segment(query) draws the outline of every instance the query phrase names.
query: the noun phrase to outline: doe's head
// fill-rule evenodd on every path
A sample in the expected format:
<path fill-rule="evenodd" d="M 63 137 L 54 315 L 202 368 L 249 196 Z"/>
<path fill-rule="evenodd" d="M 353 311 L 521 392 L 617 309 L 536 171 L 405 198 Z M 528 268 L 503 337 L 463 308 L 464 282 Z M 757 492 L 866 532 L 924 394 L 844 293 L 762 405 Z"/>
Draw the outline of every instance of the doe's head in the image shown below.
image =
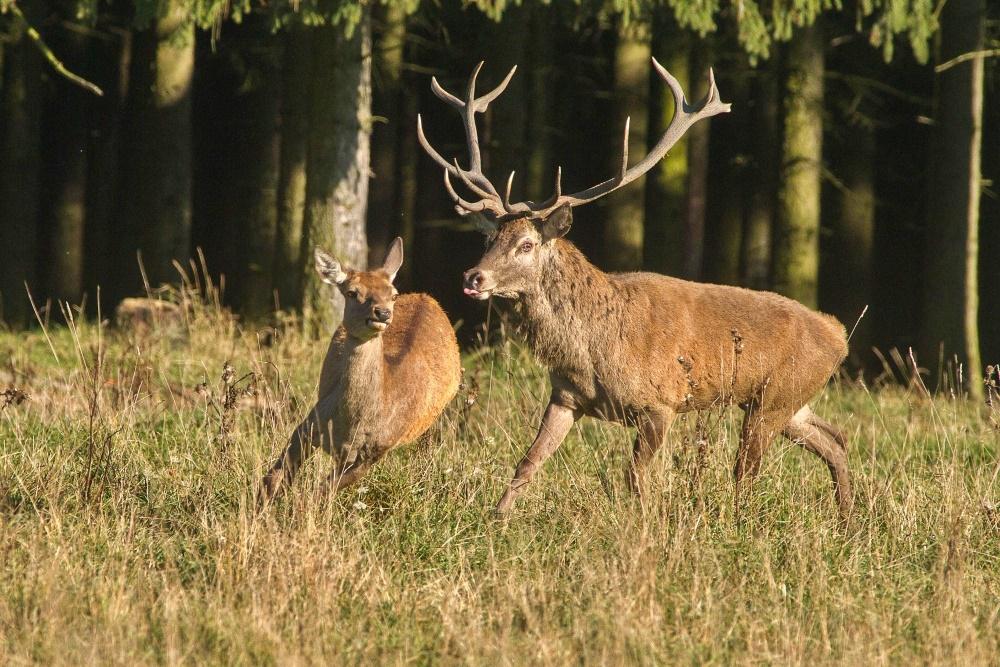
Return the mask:
<path fill-rule="evenodd" d="M 543 217 L 522 217 L 496 224 L 483 216 L 479 216 L 478 225 L 487 238 L 487 249 L 478 264 L 464 273 L 464 294 L 483 301 L 493 295 L 506 298 L 516 298 L 540 284 L 542 270 L 549 255 L 553 250 L 555 240 L 565 235 L 572 225 L 571 207 L 566 203 Z"/>
<path fill-rule="evenodd" d="M 403 262 L 402 240 L 397 236 L 390 246 L 382 266 L 374 270 L 358 271 L 346 267 L 338 260 L 319 248 L 315 249 L 315 266 L 323 281 L 337 288 L 344 298 L 343 324 L 350 336 L 364 340 L 380 335 L 392 322 L 394 306 L 398 293 L 393 282 Z"/>

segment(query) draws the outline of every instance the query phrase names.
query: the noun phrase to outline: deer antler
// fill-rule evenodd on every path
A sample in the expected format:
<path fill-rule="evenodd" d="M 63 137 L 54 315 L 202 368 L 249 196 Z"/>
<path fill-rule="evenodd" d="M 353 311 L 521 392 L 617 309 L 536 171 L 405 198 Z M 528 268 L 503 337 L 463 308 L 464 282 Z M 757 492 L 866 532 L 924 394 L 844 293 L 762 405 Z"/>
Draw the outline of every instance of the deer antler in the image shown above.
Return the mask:
<path fill-rule="evenodd" d="M 466 101 L 462 101 L 442 88 L 436 79 L 432 77 L 432 90 L 437 96 L 462 114 L 468 147 L 470 168 L 464 171 L 456 161 L 449 163 L 431 146 L 423 132 L 421 119 L 418 114 L 418 139 L 428 155 L 444 168 L 445 187 L 456 204 L 456 209 L 460 214 L 479 213 L 486 214 L 498 222 L 520 217 L 544 218 L 565 203 L 573 207 L 591 202 L 639 178 L 659 162 L 693 124 L 700 120 L 730 111 L 731 104 L 721 102 L 713 71 L 709 69 L 709 89 L 704 99 L 696 106 L 689 105 L 679 82 L 652 57 L 652 64 L 671 91 L 675 102 L 675 114 L 666 130 L 654 147 L 640 162 L 628 168 L 629 119 L 625 124 L 620 171 L 616 176 L 579 192 L 563 195 L 561 191 L 561 167 L 557 169 L 554 194 L 541 204 L 530 201 L 511 203 L 510 198 L 514 172 L 510 174 L 502 197 L 482 171 L 481 158 L 474 113 L 481 113 L 504 91 L 516 70 L 516 65 L 495 89 L 479 98 L 475 97 L 475 82 L 484 62 L 475 67 L 469 82 Z M 451 182 L 451 177 L 458 177 L 465 186 L 478 197 L 479 201 L 468 201 L 459 196 Z"/>

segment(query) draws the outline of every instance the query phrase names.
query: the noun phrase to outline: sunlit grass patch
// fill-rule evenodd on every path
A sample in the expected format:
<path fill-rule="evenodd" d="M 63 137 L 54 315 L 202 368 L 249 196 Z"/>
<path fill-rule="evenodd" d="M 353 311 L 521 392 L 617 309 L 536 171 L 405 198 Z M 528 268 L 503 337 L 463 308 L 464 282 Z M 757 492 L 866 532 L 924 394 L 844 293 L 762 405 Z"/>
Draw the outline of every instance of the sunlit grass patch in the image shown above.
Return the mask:
<path fill-rule="evenodd" d="M 998 431 L 975 406 L 889 386 L 873 391 L 844 382 L 833 383 L 813 407 L 847 432 L 857 497 L 855 524 L 848 533 L 838 526 L 826 468 L 796 447 L 780 441 L 769 451 L 762 476 L 738 512 L 730 480 L 740 413 L 724 411 L 678 420 L 649 477 L 649 492 L 641 503 L 627 492 L 623 473 L 634 433 L 593 419 L 581 421 L 522 497 L 509 520 L 497 521 L 491 511 L 537 427 L 547 394 L 546 374 L 512 341 L 465 355 L 466 386 L 478 396 L 470 407 L 461 393 L 426 439 L 390 454 L 359 484 L 331 500 L 318 493 L 331 461 L 318 453 L 286 496 L 262 516 L 251 511 L 255 485 L 312 399 L 325 342 L 308 341 L 293 324 L 262 334 L 201 305 L 171 338 L 135 335 L 85 322 L 29 334 L 0 333 L 0 386 L 19 386 L 30 398 L 0 412 L 0 650 L 5 662 L 224 663 L 462 662 L 474 664 L 672 662 L 884 662 L 989 663 L 1000 649 L 1000 513 Z M 223 370 L 228 362 L 235 378 L 248 377 L 231 408 L 225 408 Z"/>

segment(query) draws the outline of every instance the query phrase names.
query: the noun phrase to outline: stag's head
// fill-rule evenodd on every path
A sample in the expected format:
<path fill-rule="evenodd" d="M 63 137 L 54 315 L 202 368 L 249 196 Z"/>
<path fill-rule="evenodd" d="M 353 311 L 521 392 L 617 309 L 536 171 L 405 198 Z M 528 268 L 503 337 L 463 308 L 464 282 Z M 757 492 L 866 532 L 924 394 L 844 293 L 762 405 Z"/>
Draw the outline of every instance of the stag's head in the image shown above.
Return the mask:
<path fill-rule="evenodd" d="M 398 292 L 392 284 L 403 261 L 402 241 L 398 236 L 392 243 L 381 267 L 370 271 L 357 271 L 346 267 L 338 260 L 319 248 L 315 249 L 315 266 L 323 281 L 337 288 L 344 297 L 343 323 L 349 335 L 364 341 L 379 335 L 388 328 L 392 321 L 394 307 Z"/>
<path fill-rule="evenodd" d="M 542 202 L 511 202 L 511 194 L 515 173 L 509 175 L 503 195 L 483 173 L 475 116 L 486 111 L 490 103 L 502 94 L 516 71 L 514 66 L 497 88 L 476 98 L 476 79 L 483 65 L 479 63 L 469 80 L 464 100 L 448 92 L 432 77 L 432 89 L 436 96 L 459 112 L 462 117 L 467 141 L 469 168 L 463 169 L 456 158 L 451 163 L 432 147 L 424 134 L 421 119 L 418 115 L 418 139 L 429 156 L 444 169 L 444 185 L 460 215 L 473 217 L 481 231 L 487 235 L 487 250 L 478 265 L 464 273 L 466 294 L 477 299 L 486 299 L 493 295 L 513 298 L 538 285 L 547 254 L 552 253 L 555 240 L 566 234 L 572 223 L 572 208 L 595 200 L 639 178 L 659 162 L 694 122 L 730 110 L 730 105 L 720 101 L 713 73 L 709 71 L 709 91 L 698 105 L 689 105 L 678 81 L 653 58 L 652 64 L 671 91 L 675 101 L 675 114 L 666 131 L 646 157 L 628 168 L 629 120 L 625 122 L 621 166 L 614 177 L 584 190 L 571 194 L 563 194 L 561 188 L 561 168 L 557 170 L 554 195 Z M 458 194 L 451 179 L 457 179 L 474 197 L 471 201 Z"/>

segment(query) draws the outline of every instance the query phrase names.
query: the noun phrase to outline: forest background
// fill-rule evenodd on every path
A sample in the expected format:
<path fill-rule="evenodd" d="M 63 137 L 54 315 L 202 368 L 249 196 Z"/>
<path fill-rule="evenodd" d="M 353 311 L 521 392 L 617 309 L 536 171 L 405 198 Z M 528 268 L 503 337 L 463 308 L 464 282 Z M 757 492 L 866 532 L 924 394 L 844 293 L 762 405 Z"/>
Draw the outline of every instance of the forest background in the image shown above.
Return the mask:
<path fill-rule="evenodd" d="M 546 198 L 561 165 L 565 189 L 576 191 L 612 175 L 626 115 L 631 118 L 630 156 L 637 161 L 670 121 L 674 103 L 648 61 L 652 54 L 679 78 L 692 101 L 704 94 L 710 66 L 733 113 L 698 124 L 652 173 L 622 191 L 578 211 L 571 237 L 600 267 L 610 270 L 648 269 L 692 279 L 771 289 L 837 315 L 852 333 L 851 372 L 892 373 L 888 350 L 913 355 L 933 383 L 945 378 L 980 397 L 984 367 L 1000 358 L 1000 202 L 994 183 L 1000 162 L 1000 14 L 983 0 L 740 1 L 640 0 L 523 2 L 259 2 L 207 0 L 71 1 L 0 0 L 0 320 L 15 329 L 60 318 L 59 301 L 78 305 L 87 316 L 110 313 L 119 300 L 176 281 L 194 260 L 224 284 L 224 300 L 251 326 L 273 324 L 278 311 L 300 315 L 312 330 L 328 330 L 334 308 L 312 275 L 312 248 L 320 245 L 355 267 L 380 259 L 389 240 L 400 234 L 407 245 L 400 289 L 428 291 L 442 302 L 467 342 L 482 335 L 485 312 L 461 296 L 460 272 L 474 264 L 483 245 L 476 232 L 450 208 L 439 169 L 417 146 L 416 115 L 441 153 L 465 159 L 459 118 L 431 94 L 430 77 L 459 93 L 477 61 L 487 60 L 479 84 L 486 90 L 518 64 L 511 86 L 480 121 L 485 170 L 497 183 L 516 170 L 515 197 Z"/>

